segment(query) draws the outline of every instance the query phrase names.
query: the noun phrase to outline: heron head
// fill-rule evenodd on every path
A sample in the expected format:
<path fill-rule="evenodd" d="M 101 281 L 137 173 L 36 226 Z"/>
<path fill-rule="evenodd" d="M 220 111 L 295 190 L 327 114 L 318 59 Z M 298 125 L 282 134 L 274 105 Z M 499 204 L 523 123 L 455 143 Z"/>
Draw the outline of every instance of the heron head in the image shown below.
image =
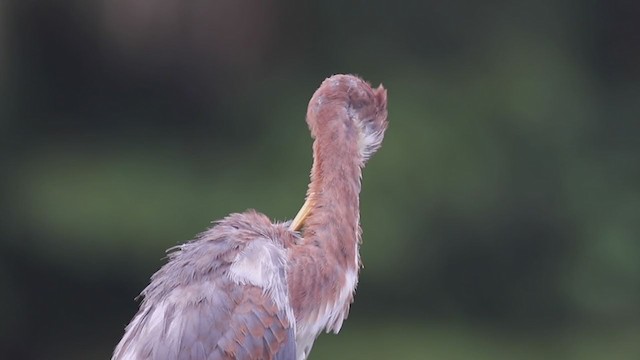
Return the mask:
<path fill-rule="evenodd" d="M 352 135 L 354 140 L 358 142 L 358 148 L 363 162 L 369 159 L 380 147 L 387 127 L 387 93 L 385 88 L 381 85 L 374 89 L 365 81 L 356 76 L 350 75 L 335 75 L 326 79 L 314 94 L 309 104 L 307 119 L 313 138 L 317 137 L 320 132 L 346 128 L 345 134 Z"/>

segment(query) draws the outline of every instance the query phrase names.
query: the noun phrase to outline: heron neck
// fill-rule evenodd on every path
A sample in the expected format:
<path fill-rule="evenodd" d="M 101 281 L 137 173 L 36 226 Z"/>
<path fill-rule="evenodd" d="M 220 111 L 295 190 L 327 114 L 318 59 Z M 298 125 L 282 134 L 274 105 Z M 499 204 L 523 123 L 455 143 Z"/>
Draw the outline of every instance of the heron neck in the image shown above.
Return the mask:
<path fill-rule="evenodd" d="M 361 187 L 361 160 L 356 139 L 357 133 L 345 123 L 339 123 L 335 122 L 326 128 L 317 136 L 313 145 L 314 161 L 311 173 L 311 181 L 308 194 L 312 201 L 313 205 L 303 231 L 304 243 L 323 248 L 325 256 L 330 257 L 345 268 L 353 268 L 358 266 L 358 244 L 360 236 L 359 219 L 359 195 Z"/>

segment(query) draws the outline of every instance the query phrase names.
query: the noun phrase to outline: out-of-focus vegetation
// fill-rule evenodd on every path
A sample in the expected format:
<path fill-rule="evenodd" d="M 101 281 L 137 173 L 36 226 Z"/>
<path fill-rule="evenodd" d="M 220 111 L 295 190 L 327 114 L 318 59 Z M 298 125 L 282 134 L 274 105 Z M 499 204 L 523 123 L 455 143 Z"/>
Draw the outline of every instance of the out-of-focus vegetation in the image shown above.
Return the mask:
<path fill-rule="evenodd" d="M 311 158 L 310 140 L 304 117 L 307 101 L 322 79 L 334 73 L 358 73 L 375 85 L 381 82 L 388 88 L 390 124 L 384 146 L 366 168 L 362 194 L 363 258 L 365 266 L 352 312 L 339 336 L 320 336 L 311 359 L 640 359 L 640 54 L 639 3 L 608 1 L 387 2 L 369 1 L 276 2 L 272 1 L 76 0 L 0 2 L 0 116 L 2 176 L 0 278 L 0 336 L 9 359 L 70 359 L 107 358 L 137 308 L 134 298 L 161 264 L 165 249 L 188 239 L 225 214 L 255 208 L 280 221 L 294 216 L 303 200 Z"/>

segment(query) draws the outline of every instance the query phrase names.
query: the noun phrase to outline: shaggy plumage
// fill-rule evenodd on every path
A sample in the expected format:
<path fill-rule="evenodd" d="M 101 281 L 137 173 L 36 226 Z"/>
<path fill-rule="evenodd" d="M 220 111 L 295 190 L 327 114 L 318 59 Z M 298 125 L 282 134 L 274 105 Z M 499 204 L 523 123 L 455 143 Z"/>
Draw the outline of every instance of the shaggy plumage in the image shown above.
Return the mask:
<path fill-rule="evenodd" d="M 112 360 L 139 359 L 159 360 L 166 359 L 306 359 L 316 338 L 323 330 L 338 333 L 352 303 L 360 266 L 359 200 L 361 172 L 366 162 L 380 148 L 387 125 L 386 90 L 381 86 L 374 90 L 366 82 L 352 75 L 336 75 L 325 80 L 309 102 L 307 120 L 314 142 L 313 148 L 314 160 L 306 204 L 292 224 L 273 223 L 265 216 L 254 211 L 230 215 L 192 241 L 173 249 L 166 264 L 151 278 L 151 283 L 142 293 L 143 300 L 138 313 L 126 328 L 125 334 L 115 350 Z"/>

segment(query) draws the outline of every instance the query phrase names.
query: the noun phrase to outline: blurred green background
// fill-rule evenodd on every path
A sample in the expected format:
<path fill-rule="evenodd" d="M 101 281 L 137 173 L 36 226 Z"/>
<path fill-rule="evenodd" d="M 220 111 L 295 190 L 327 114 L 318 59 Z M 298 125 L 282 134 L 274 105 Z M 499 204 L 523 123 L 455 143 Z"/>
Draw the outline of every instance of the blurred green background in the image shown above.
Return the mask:
<path fill-rule="evenodd" d="M 304 199 L 311 160 L 311 141 L 304 118 L 308 99 L 323 79 L 335 73 L 357 73 L 375 85 L 382 83 L 388 88 L 390 125 L 383 147 L 365 169 L 362 194 L 363 260 L 365 265 L 350 316 L 339 336 L 321 335 L 310 359 L 640 359 L 640 1 L 427 1 L 423 2 L 219 0 L 201 1 L 154 0 L 32 1 L 0 1 L 0 163 L 1 167 L 0 338 L 9 359 L 107 359 L 139 305 L 133 300 L 163 262 L 165 249 L 188 239 L 224 215 L 254 207 L 276 220 L 292 219 Z"/>

